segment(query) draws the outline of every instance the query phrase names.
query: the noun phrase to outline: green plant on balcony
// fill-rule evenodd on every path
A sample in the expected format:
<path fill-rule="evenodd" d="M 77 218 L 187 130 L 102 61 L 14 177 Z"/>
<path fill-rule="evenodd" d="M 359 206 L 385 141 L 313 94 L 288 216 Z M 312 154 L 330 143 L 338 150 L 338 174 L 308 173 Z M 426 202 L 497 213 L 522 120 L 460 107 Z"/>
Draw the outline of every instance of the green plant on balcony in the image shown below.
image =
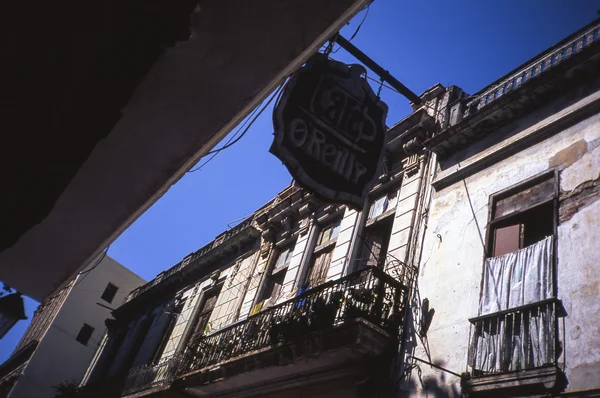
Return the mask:
<path fill-rule="evenodd" d="M 362 318 L 369 319 L 372 314 L 373 305 L 376 301 L 377 295 L 373 289 L 362 287 L 350 289 L 346 298 L 344 317 L 345 320 L 350 320 L 358 318 Z"/>
<path fill-rule="evenodd" d="M 312 306 L 312 310 L 310 313 L 310 325 L 311 331 L 320 331 L 333 326 L 337 315 L 344 301 L 344 296 L 342 291 L 336 291 L 327 298 L 320 297 L 315 300 Z"/>
<path fill-rule="evenodd" d="M 333 326 L 337 315 L 343 303 L 343 292 L 339 291 L 330 294 L 317 297 L 309 297 L 299 300 L 294 310 L 289 314 L 274 317 L 271 322 L 269 333 L 270 339 L 272 344 L 291 341 L 304 336 L 309 333 L 323 330 Z"/>

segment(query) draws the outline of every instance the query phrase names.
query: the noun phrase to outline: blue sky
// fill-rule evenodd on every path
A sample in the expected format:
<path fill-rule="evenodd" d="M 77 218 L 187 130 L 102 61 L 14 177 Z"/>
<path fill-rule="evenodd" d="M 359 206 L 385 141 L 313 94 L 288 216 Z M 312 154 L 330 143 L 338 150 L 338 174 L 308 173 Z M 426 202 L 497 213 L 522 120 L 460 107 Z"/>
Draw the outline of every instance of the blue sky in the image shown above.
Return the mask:
<path fill-rule="evenodd" d="M 584 0 L 559 1 L 555 0 L 452 1 L 444 0 L 426 1 L 376 0 L 371 6 L 367 17 L 353 43 L 388 70 L 405 85 L 418 94 L 435 84 L 457 85 L 470 94 L 477 91 L 597 17 L 600 1 Z M 239 142 L 218 155 L 200 171 L 189 173 L 176 184 L 110 246 L 109 255 L 147 280 L 205 244 L 225 229 L 230 222 L 248 215 L 274 196 L 291 181 L 290 175 L 277 159 L 268 152 L 272 137 L 271 106 L 263 113 Z M 381 96 L 390 108 L 387 124 L 392 125 L 411 111 L 405 98 L 384 88 Z M 21 321 L 0 342 L 0 363 L 8 358 L 28 325 L 28 321 Z M 346 38 L 350 37 L 363 17 L 362 12 L 341 32 Z M 330 57 L 348 63 L 357 62 L 341 49 Z M 37 305 L 35 301 L 26 298 L 26 311 L 30 320 Z"/>

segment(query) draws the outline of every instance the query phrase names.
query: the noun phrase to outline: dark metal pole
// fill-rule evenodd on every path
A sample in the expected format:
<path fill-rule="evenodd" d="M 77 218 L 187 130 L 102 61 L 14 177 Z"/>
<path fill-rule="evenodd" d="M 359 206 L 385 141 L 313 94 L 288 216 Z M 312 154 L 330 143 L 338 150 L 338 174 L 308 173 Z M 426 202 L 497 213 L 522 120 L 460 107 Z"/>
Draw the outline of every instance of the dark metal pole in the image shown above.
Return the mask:
<path fill-rule="evenodd" d="M 416 357 L 412 356 L 408 357 L 414 359 L 438 369 L 451 374 L 460 378 L 464 377 L 463 376 L 457 373 L 444 368 L 440 366 Z"/>
<path fill-rule="evenodd" d="M 345 38 L 338 34 L 335 38 L 336 42 L 349 53 L 378 75 L 379 75 L 382 80 L 387 82 L 401 94 L 411 101 L 416 104 L 421 104 L 421 99 L 417 95 L 405 86 L 388 72 Z"/>

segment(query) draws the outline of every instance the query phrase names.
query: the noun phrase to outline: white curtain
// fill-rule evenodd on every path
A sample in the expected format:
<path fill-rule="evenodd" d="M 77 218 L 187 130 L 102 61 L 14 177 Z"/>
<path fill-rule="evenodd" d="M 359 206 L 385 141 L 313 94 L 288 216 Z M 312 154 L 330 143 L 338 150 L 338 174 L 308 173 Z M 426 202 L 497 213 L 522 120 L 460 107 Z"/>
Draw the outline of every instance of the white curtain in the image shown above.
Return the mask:
<path fill-rule="evenodd" d="M 554 335 L 551 330 L 554 311 L 552 305 L 544 305 L 532 310 L 500 315 L 484 321 L 478 321 L 479 330 L 475 334 L 472 342 L 474 357 L 473 368 L 486 372 L 511 371 L 541 366 L 553 361 L 553 342 L 549 338 Z M 479 315 L 491 314 L 516 307 L 541 301 L 553 297 L 552 256 L 552 237 L 548 237 L 541 241 L 516 252 L 486 260 L 483 282 L 483 289 L 479 309 Z"/>
<path fill-rule="evenodd" d="M 520 250 L 497 257 L 486 259 L 484 271 L 483 288 L 478 315 L 484 315 L 543 300 L 552 297 L 553 293 L 552 262 L 552 237 L 550 236 L 539 242 Z"/>

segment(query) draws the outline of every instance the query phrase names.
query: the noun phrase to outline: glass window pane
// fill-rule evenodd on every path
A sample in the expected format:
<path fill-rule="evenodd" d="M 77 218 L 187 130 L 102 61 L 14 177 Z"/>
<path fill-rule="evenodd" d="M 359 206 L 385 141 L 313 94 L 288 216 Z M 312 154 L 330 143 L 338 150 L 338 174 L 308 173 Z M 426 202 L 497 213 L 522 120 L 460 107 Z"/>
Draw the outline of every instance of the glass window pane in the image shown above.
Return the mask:
<path fill-rule="evenodd" d="M 337 221 L 333 226 L 331 232 L 331 234 L 329 240 L 332 240 L 337 238 L 339 234 L 340 230 L 340 221 Z"/>
<path fill-rule="evenodd" d="M 84 345 L 86 345 L 89 341 L 94 330 L 94 328 L 89 325 L 84 323 L 78 334 L 75 340 Z"/>
<path fill-rule="evenodd" d="M 318 244 L 319 245 L 321 245 L 329 241 L 329 237 L 331 232 L 331 226 L 327 226 L 326 228 L 325 226 L 321 232 L 320 237 Z"/>
<path fill-rule="evenodd" d="M 113 283 L 108 283 L 108 284 L 100 298 L 110 303 L 111 303 L 115 296 L 117 291 L 118 291 L 118 287 L 112 284 Z"/>

